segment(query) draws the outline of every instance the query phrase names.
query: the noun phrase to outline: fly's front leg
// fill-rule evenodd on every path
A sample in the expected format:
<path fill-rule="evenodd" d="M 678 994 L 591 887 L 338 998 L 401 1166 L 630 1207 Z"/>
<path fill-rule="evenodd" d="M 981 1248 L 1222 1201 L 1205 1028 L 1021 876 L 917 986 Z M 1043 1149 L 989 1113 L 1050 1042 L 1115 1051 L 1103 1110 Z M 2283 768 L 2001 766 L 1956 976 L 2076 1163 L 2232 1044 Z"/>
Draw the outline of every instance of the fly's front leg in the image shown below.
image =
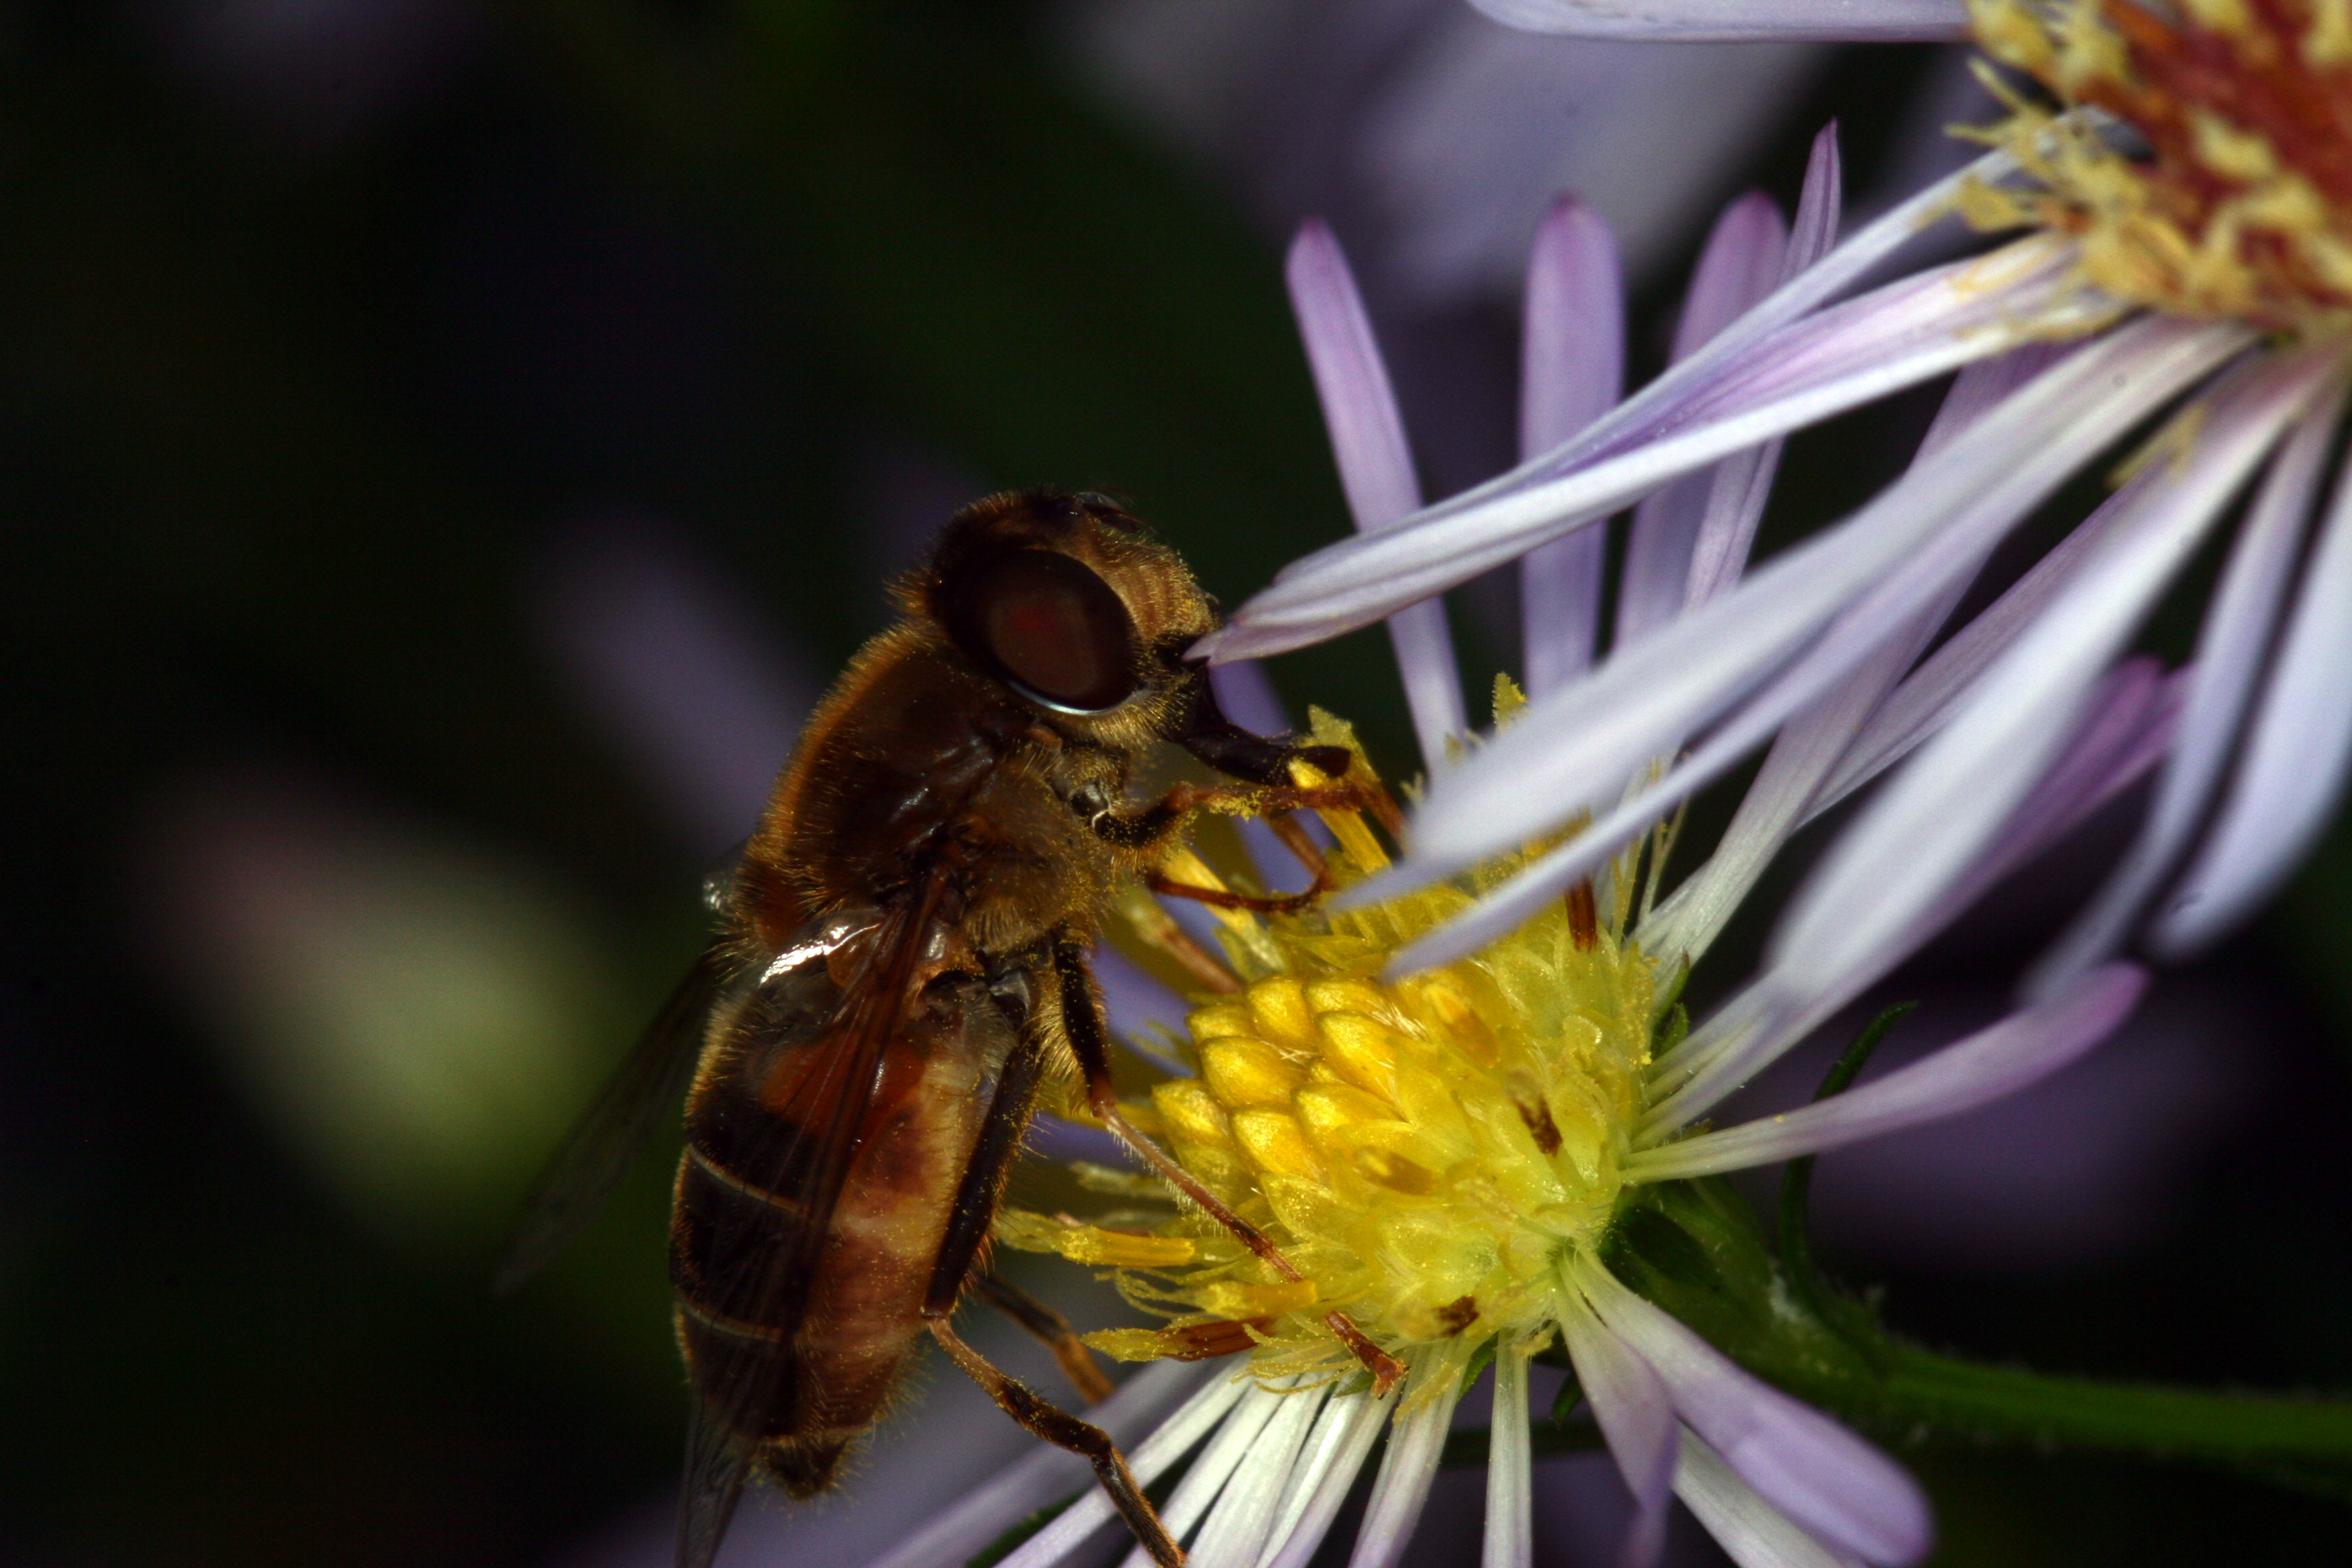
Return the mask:
<path fill-rule="evenodd" d="M 1012 1417 L 1034 1435 L 1088 1460 L 1115 1507 L 1160 1568 L 1181 1568 L 1185 1555 L 1168 1532 L 1108 1433 L 1054 1406 L 984 1358 L 955 1333 L 951 1315 L 984 1247 L 1013 1160 L 1019 1152 L 1041 1077 L 1044 1040 L 1033 1019 L 1024 1022 L 1019 1041 L 1005 1061 L 969 1163 L 961 1180 L 921 1310 L 927 1328 L 942 1350 Z"/>
<path fill-rule="evenodd" d="M 1058 979 L 1059 1021 L 1085 1080 L 1089 1106 L 1096 1115 L 1156 1172 L 1287 1281 L 1300 1281 L 1306 1278 L 1265 1235 L 1237 1215 L 1128 1120 L 1118 1103 L 1109 1061 L 1109 1035 L 1082 946 L 1066 938 L 1055 941 L 1054 961 Z M 1376 1394 L 1384 1394 L 1403 1375 L 1404 1366 L 1373 1344 L 1344 1313 L 1334 1310 L 1324 1317 L 1325 1323 L 1373 1374 Z"/>

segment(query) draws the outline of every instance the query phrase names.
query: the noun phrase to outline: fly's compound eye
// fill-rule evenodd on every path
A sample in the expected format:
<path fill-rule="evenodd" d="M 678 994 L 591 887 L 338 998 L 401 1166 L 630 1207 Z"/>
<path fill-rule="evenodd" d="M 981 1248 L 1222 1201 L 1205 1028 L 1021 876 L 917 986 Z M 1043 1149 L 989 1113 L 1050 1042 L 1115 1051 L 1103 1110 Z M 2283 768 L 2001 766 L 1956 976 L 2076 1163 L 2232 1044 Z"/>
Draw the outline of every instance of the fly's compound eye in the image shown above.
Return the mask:
<path fill-rule="evenodd" d="M 969 639 L 996 669 L 1026 695 L 1057 710 L 1097 713 L 1118 706 L 1132 695 L 1137 686 L 1135 637 L 1127 610 L 1116 593 L 1094 572 L 1068 556 L 1038 549 L 1011 552 L 981 568 L 970 584 L 963 613 Z"/>

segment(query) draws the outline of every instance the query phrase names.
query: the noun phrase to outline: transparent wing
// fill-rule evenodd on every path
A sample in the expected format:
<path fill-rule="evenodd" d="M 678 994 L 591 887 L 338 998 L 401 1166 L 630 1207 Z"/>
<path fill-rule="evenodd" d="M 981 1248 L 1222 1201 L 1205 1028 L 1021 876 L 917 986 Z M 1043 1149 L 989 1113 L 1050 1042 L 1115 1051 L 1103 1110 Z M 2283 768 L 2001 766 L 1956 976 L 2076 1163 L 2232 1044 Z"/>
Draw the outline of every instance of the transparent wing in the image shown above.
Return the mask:
<path fill-rule="evenodd" d="M 834 920 L 861 927 L 854 949 L 812 940 L 807 950 L 824 954 L 797 965 L 772 964 L 713 1036 L 711 1074 L 689 1126 L 689 1160 L 702 1173 L 682 1184 L 671 1258 L 696 1365 L 696 1393 L 719 1422 L 737 1432 L 756 1431 L 769 1413 L 792 1407 L 801 1364 L 793 1348 L 819 1278 L 819 1261 L 854 1161 L 920 1061 L 908 1046 L 915 974 L 936 937 L 940 884 L 933 879 L 887 907 Z"/>
<path fill-rule="evenodd" d="M 702 1047 L 705 1023 L 732 978 L 734 967 L 715 941 L 687 973 L 577 1128 L 551 1158 L 525 1205 L 492 1287 L 499 1295 L 509 1294 L 542 1269 L 585 1228 L 690 1082 Z"/>

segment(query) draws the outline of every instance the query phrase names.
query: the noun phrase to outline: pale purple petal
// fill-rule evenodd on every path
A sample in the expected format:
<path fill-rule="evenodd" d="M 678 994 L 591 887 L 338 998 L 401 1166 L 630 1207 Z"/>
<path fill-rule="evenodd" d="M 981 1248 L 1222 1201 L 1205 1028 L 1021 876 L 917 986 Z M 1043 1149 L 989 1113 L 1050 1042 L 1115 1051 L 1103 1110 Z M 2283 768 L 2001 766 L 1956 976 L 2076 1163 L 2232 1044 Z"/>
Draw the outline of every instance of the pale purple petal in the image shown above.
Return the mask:
<path fill-rule="evenodd" d="M 1532 458 L 1567 439 L 1601 415 L 1622 396 L 1624 334 L 1622 280 L 1614 237 L 1599 214 L 1567 195 L 1557 202 L 1538 233 L 1528 275 L 1523 345 L 1520 432 L 1521 458 Z M 1583 671 L 1591 662 L 1597 633 L 1606 533 L 1593 527 L 1531 551 L 1520 563 L 1526 686 L 1531 695 L 1555 689 Z"/>
<path fill-rule="evenodd" d="M 1221 659 L 1285 651 L 1381 618 L 1608 514 L 1683 473 L 2012 346 L 2031 332 L 2087 330 L 2110 308 L 2083 289 L 2063 261 L 2063 246 L 2034 238 L 2009 247 L 1997 266 L 1981 261 L 1918 275 L 1806 319 L 1758 343 L 1668 411 L 1676 422 L 1624 443 L 1559 478 L 1543 480 L 1469 508 L 1327 547 L 1296 562 L 1194 650 Z"/>
<path fill-rule="evenodd" d="M 1494 1364 L 1494 1397 L 1489 1430 L 1488 1482 L 1480 1568 L 1531 1568 L 1533 1493 L 1528 1356 L 1507 1342 L 1499 1348 Z"/>
<path fill-rule="evenodd" d="M 1822 1545 L 1758 1495 L 1696 1433 L 1684 1432 L 1675 1484 L 1675 1491 L 1738 1568 L 1853 1568 L 1859 1560 Z"/>
<path fill-rule="evenodd" d="M 1418 532 L 1468 516 L 1466 534 L 1458 523 L 1425 553 L 1430 559 L 1509 533 L 1516 541 L 1501 560 L 1565 531 L 1587 515 L 1559 502 L 1583 499 L 1549 490 L 1530 510 L 1521 493 L 1543 488 L 1611 454 L 1626 452 L 1686 423 L 1696 410 L 1722 405 L 1727 397 L 1751 395 L 1759 381 L 1769 384 L 1789 346 L 1814 342 L 1805 333 L 1781 341 L 1782 329 L 1844 291 L 1948 212 L 1954 195 L 1967 180 L 1999 181 L 2016 173 L 2014 159 L 1996 152 L 1915 195 L 1847 239 L 1818 265 L 1790 281 L 1695 353 L 1559 448 L 1409 519 L 1397 531 Z M 1356 556 L 1373 542 L 1360 540 L 1325 548 L 1284 569 L 1275 586 L 1243 606 L 1227 628 L 1203 640 L 1196 651 L 1225 660 L 1295 646 L 1376 620 L 1384 609 L 1346 619 L 1357 607 L 1343 595 L 1367 578 Z M 1995 252 L 1970 272 L 1971 292 L 2006 279 L 2014 258 L 2032 251 L 2031 244 Z M 1899 285 L 1879 291 L 1880 328 L 1901 323 L 1916 293 Z M 2011 282 L 1991 321 L 2033 304 L 2035 289 Z M 1628 500 L 1674 474 L 1712 459 L 1712 450 L 1624 489 Z M 1323 601 L 1324 629 L 1299 636 L 1304 606 Z M 1376 581 L 1394 575 L 1396 563 L 1376 556 L 1368 575 Z M 1849 314 L 1838 319 L 1846 331 L 1865 331 L 1870 323 Z M 2063 270 L 2064 256 L 2052 255 L 2053 280 Z M 1756 441 L 1780 432 L 1768 426 L 1757 431 Z M 1815 363 L 1805 372 L 1818 381 L 1824 368 Z M 2058 289 L 2040 308 L 2055 310 Z M 1417 595 L 1451 585 L 1442 581 Z"/>
<path fill-rule="evenodd" d="M 1303 225 L 1287 258 L 1286 274 L 1348 501 L 1360 531 L 1387 528 L 1420 507 L 1420 490 L 1401 417 L 1371 326 L 1344 255 L 1326 226 L 1313 219 Z M 1391 637 L 1425 763 L 1433 772 L 1445 763 L 1447 740 L 1469 729 L 1443 603 L 1431 599 L 1420 604 L 1402 603 L 1389 615 Z"/>
<path fill-rule="evenodd" d="M 1423 1406 L 1398 1417 L 1369 1500 L 1348 1568 L 1391 1568 L 1402 1562 L 1433 1484 L 1454 1410 L 1460 1397 L 1459 1367 L 1442 1363 L 1423 1376 L 1436 1375 L 1445 1380 Z"/>
<path fill-rule="evenodd" d="M 557 539 L 538 564 L 530 608 L 554 663 L 592 718 L 614 740 L 698 856 L 714 856 L 750 829 L 821 689 L 816 677 L 720 572 L 646 520 L 602 519 Z"/>
<path fill-rule="evenodd" d="M 1124 1043 L 1162 1070 L 1177 1076 L 1191 1076 L 1191 1068 L 1160 1051 L 1160 1028 L 1181 1037 L 1184 1018 L 1191 1008 L 1184 999 L 1143 971 L 1108 942 L 1100 942 L 1090 952 L 1090 967 L 1102 991 L 1109 1021 Z"/>
<path fill-rule="evenodd" d="M 1620 1283 L 1594 1260 L 1580 1257 L 1570 1263 L 1571 1277 L 1606 1324 L 1663 1379 L 1683 1420 L 1765 1500 L 1827 1544 L 1875 1563 L 1907 1564 L 1925 1555 L 1934 1534 L 1927 1500 L 1909 1476 L 1879 1450 L 1821 1411 L 1778 1391 L 1740 1369 L 1686 1326 Z"/>
<path fill-rule="evenodd" d="M 1959 371 L 1919 444 L 1914 461 L 1938 452 L 1952 440 L 1982 419 L 2009 396 L 2081 346 L 2078 342 L 2059 343 L 2031 342 L 2002 355 L 1972 363 Z"/>
<path fill-rule="evenodd" d="M 1282 1396 L 1253 1382 L 1158 1511 L 1171 1538 L 1182 1542 L 1219 1499 L 1227 1484 L 1256 1445 L 1279 1405 L 1286 1402 Z M 1151 1560 L 1139 1542 L 1132 1543 L 1122 1562 L 1122 1568 L 1147 1568 Z"/>
<path fill-rule="evenodd" d="M 1182 1408 L 1155 1427 L 1148 1437 L 1126 1449 L 1129 1466 L 1139 1484 L 1147 1486 L 1216 1429 L 1253 1385 L 1219 1364 L 1212 1369 L 1211 1380 Z M 1044 1568 L 1057 1563 L 1116 1517 L 1116 1510 L 1098 1486 L 1089 1486 L 1064 1511 L 1005 1558 L 1001 1568 Z M 917 1558 L 896 1552 L 883 1568 L 929 1568 L 933 1563 L 961 1563 L 970 1553 L 953 1558 Z M 1054 1498 L 1068 1494 L 1066 1487 L 1005 1518 L 996 1530 L 997 1534 Z M 1083 1461 L 1077 1461 L 1081 1485 L 1091 1476 Z"/>
<path fill-rule="evenodd" d="M 1591 679 L 1537 707 L 1436 784 L 1416 820 L 1412 858 L 1349 891 L 1347 902 L 1368 902 L 1451 873 L 1549 827 L 1580 805 L 1599 801 L 1669 742 L 1739 695 L 1741 685 L 1814 636 L 1822 617 L 1843 611 L 1828 637 L 1658 783 L 1489 897 L 1474 917 L 1486 922 L 1496 902 L 1510 904 L 1523 919 L 1766 737 L 1793 710 L 1825 690 L 1974 566 L 2000 533 L 2066 477 L 2081 450 L 2095 450 L 2237 346 L 2235 331 L 2153 320 L 2117 333 L 2053 369 L 1942 452 L 1917 466 L 1851 520 L 1778 555 L 1734 591 L 1613 659 Z M 1406 949 L 1395 966 L 1426 965 L 1465 952 L 1459 921 Z"/>
<path fill-rule="evenodd" d="M 1525 297 L 1519 442 L 1523 458 L 1534 458 L 1574 436 L 1609 410 L 1622 395 L 1624 352 L 1623 284 L 1616 241 L 1604 218 L 1570 195 L 1556 200 L 1534 240 Z"/>
<path fill-rule="evenodd" d="M 1837 764 L 1856 733 L 1933 630 L 1925 615 L 1916 619 L 1908 635 L 1892 637 L 1826 695 L 1793 717 L 1780 733 L 1713 854 L 1638 929 L 1643 951 L 1660 962 L 1694 961 L 1706 951 L 1804 816 L 1823 779 Z"/>
<path fill-rule="evenodd" d="M 1041 1445 L 902 1542 L 872 1568 L 959 1568 L 1014 1524 L 1041 1508 L 1092 1485 L 1092 1471 L 1078 1456 Z M 1087 1418 L 1129 1446 L 1199 1383 L 1201 1368 L 1175 1363 L 1158 1363 L 1139 1370 L 1107 1402 L 1088 1412 Z M 1195 1394 L 1192 1405 L 1174 1419 L 1181 1422 L 1204 1403 L 1220 1414 L 1234 1397 L 1213 1386 Z M 1097 1494 L 1106 1519 L 1109 1504 Z"/>
<path fill-rule="evenodd" d="M 2143 489 L 2161 477 L 2161 468 L 2147 468 L 2106 500 L 1981 613 L 1958 630 L 1898 686 L 1855 739 L 1845 758 L 1823 787 L 1811 811 L 1816 816 L 1907 754 L 1943 726 L 1976 689 L 1982 677 L 2047 610 L 2051 602 L 2073 583 L 2117 524 L 2133 516 Z"/>
<path fill-rule="evenodd" d="M 1806 991 L 1859 971 L 1885 966 L 1885 949 L 1916 938 L 1916 921 L 1976 860 L 2063 746 L 2093 684 L 2284 429 L 2322 389 L 2335 360 L 2327 353 L 2281 354 L 2255 362 L 2212 397 L 2184 456 L 2166 461 L 2164 479 L 2142 490 L 2131 517 L 1986 677 L 1962 713 L 1916 756 L 1839 839 L 1776 930 L 1767 962 Z"/>
<path fill-rule="evenodd" d="M 1644 951 L 1664 962 L 1696 960 L 1711 943 L 1790 836 L 1826 806 L 1824 781 L 1845 773 L 1859 735 L 1966 591 L 1968 578 L 1952 583 L 1826 694 L 1793 717 L 1780 733 L 1710 858 L 1643 921 L 1637 934 Z M 1921 456 L 1938 451 L 2053 359 L 2028 349 L 1965 368 L 1944 400 L 1921 446 Z"/>
<path fill-rule="evenodd" d="M 2352 762 L 2352 471 L 2343 471 L 2324 521 L 2272 675 L 2249 730 L 2243 756 L 2207 843 L 2168 903 L 2155 931 L 2156 946 L 2167 956 L 2185 955 L 2219 938 L 2276 888 L 2326 822 Z"/>
<path fill-rule="evenodd" d="M 1811 145 L 1784 264 L 1782 282 L 1789 281 L 1819 262 L 1832 247 L 1843 209 L 1843 171 L 1837 123 L 1833 120 L 1818 132 Z"/>
<path fill-rule="evenodd" d="M 1730 204 L 1720 216 L 1703 249 L 1685 300 L 1673 350 L 1675 361 L 1686 360 L 1782 282 L 1788 258 L 1786 224 L 1769 198 L 1751 192 Z M 1684 606 L 1695 552 L 1705 521 L 1715 510 L 1716 473 L 1710 470 L 1692 474 L 1644 500 L 1637 510 L 1630 534 L 1617 614 L 1617 643 L 1622 647 L 1673 618 Z"/>
<path fill-rule="evenodd" d="M 2023 991 L 2034 998 L 2107 955 L 2123 938 L 2161 879 L 2184 850 L 2219 785 L 2273 638 L 2345 400 L 2340 392 L 2307 414 L 2275 461 L 2241 532 L 2203 630 L 2177 747 L 2162 773 L 2148 819 L 2128 855 L 2093 904 L 2033 970 Z"/>
<path fill-rule="evenodd" d="M 1220 1493 L 1210 1514 L 1188 1549 L 1188 1555 L 1205 1568 L 1236 1568 L 1255 1563 L 1268 1538 L 1302 1445 L 1326 1397 L 1326 1389 L 1317 1389 L 1275 1394 L 1272 1414 Z M 1129 1560 L 1149 1561 L 1137 1552 Z"/>
<path fill-rule="evenodd" d="M 1360 294 L 1337 239 L 1318 219 L 1302 224 L 1286 259 L 1286 276 L 1347 500 L 1360 531 L 1387 527 L 1420 507 L 1420 489 L 1401 416 Z"/>
<path fill-rule="evenodd" d="M 1719 1173 L 1811 1154 L 1963 1112 L 2014 1091 L 2072 1062 L 2106 1037 L 2129 1014 L 2146 986 L 2146 971 L 2118 963 L 2074 975 L 2048 1003 L 2017 1014 L 1894 1073 L 1796 1110 L 1635 1152 L 1624 1167 L 1628 1181 L 1659 1181 Z"/>
<path fill-rule="evenodd" d="M 1500 23 L 1529 31 L 1603 38 L 1686 42 L 1790 40 L 1871 42 L 1958 40 L 1968 36 L 1968 16 L 1963 0 L 1471 0 L 1478 9 Z"/>
<path fill-rule="evenodd" d="M 1717 469 L 1687 570 L 1683 603 L 1694 606 L 1726 592 L 1744 571 L 1780 458 L 1782 444 L 1776 440 L 1725 460 Z M 1818 133 L 1812 146 L 1795 224 L 1785 247 L 1780 275 L 1772 280 L 1777 286 L 1818 262 L 1833 239 L 1842 206 L 1842 169 L 1834 121 Z"/>
<path fill-rule="evenodd" d="M 1396 1394 L 1377 1400 L 1367 1391 L 1332 1396 L 1307 1442 L 1304 1458 L 1294 1475 L 1257 1568 L 1306 1568 L 1318 1551 L 1395 1403 Z"/>
<path fill-rule="evenodd" d="M 1668 1388 L 1656 1371 L 1579 1301 L 1561 1313 L 1561 1328 L 1579 1382 L 1606 1440 L 1612 1457 L 1635 1500 L 1635 1513 L 1619 1558 L 1619 1568 L 1649 1568 L 1663 1549 L 1676 1458 L 1678 1426 Z"/>
<path fill-rule="evenodd" d="M 1653 1067 L 1653 1090 L 1673 1085 L 1675 1091 L 1653 1102 L 1639 1129 L 1646 1138 L 1657 1138 L 1702 1116 L 1748 1076 L 1819 1026 L 2009 873 L 2038 854 L 2116 793 L 2137 779 L 2166 752 L 2177 722 L 2185 679 L 2164 676 L 2154 660 L 2133 658 L 2108 674 L 2087 703 L 2088 715 L 2065 751 L 2017 810 L 1991 847 L 1920 917 L 1910 933 L 1878 949 L 1876 964 L 1834 976 L 1795 976 L 1771 970 L 1726 1004 Z"/>

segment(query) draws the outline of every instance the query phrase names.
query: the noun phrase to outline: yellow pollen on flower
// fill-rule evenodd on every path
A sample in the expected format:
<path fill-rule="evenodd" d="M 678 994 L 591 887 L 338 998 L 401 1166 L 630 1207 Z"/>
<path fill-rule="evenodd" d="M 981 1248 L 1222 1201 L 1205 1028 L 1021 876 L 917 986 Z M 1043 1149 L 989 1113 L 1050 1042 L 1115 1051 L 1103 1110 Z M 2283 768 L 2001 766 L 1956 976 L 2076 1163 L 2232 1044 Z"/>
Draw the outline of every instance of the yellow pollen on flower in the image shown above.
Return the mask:
<path fill-rule="evenodd" d="M 1651 963 L 1624 937 L 1639 856 L 1617 862 L 1612 887 L 1579 921 L 1565 900 L 1475 957 L 1391 983 L 1380 976 L 1399 948 L 1467 907 L 1471 892 L 1442 886 L 1361 910 L 1310 909 L 1227 922 L 1226 952 L 1244 985 L 1237 994 L 1203 997 L 1186 1020 L 1197 1077 L 1161 1081 L 1140 1106 L 1186 1171 L 1270 1239 L 1304 1278 L 1291 1281 L 1204 1215 L 1189 1210 L 1155 1226 L 1156 1237 L 1193 1250 L 1181 1263 L 1113 1258 L 1141 1239 L 1106 1231 L 1080 1237 L 1062 1222 L 1009 1213 L 997 1230 L 1007 1245 L 1102 1258 L 1131 1303 L 1171 1320 L 1164 1331 L 1119 1330 L 1089 1337 L 1097 1349 L 1128 1360 L 1253 1351 L 1257 1374 L 1348 1375 L 1358 1363 L 1327 1321 L 1336 1310 L 1391 1355 L 1464 1357 L 1491 1337 L 1544 1335 L 1558 1317 L 1561 1260 L 1601 1242 L 1618 1210 L 1631 1132 L 1641 1110 L 1656 1004 Z M 1342 888 L 1381 868 L 1387 855 L 1355 813 L 1329 812 L 1331 868 Z M 1318 713 L 1314 741 L 1354 747 L 1346 727 Z M 1197 885 L 1215 874 L 1194 858 L 1181 875 Z"/>
<path fill-rule="evenodd" d="M 1963 214 L 1982 227 L 2043 226 L 2074 237 L 2085 279 L 2119 301 L 2193 318 L 2232 320 L 2306 337 L 2352 335 L 2352 0 L 2180 0 L 2161 8 L 2123 0 L 1970 0 L 1971 25 L 1986 55 L 2034 79 L 2065 110 L 2105 110 L 2145 144 L 2134 146 L 2081 115 L 2062 113 L 1995 83 L 2012 112 L 2007 121 L 1976 135 L 2013 153 L 2032 184 L 2013 188 L 1976 184 L 1962 195 Z"/>

